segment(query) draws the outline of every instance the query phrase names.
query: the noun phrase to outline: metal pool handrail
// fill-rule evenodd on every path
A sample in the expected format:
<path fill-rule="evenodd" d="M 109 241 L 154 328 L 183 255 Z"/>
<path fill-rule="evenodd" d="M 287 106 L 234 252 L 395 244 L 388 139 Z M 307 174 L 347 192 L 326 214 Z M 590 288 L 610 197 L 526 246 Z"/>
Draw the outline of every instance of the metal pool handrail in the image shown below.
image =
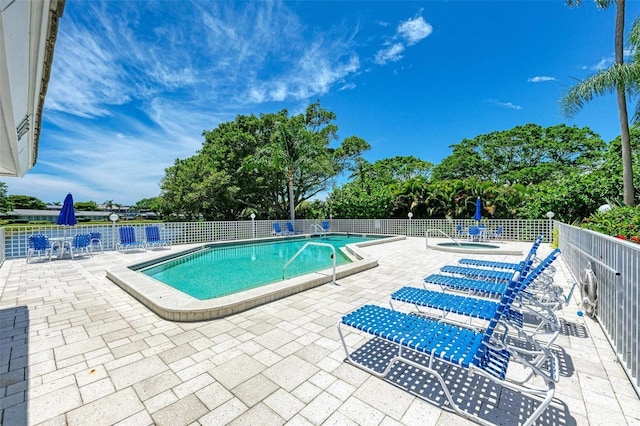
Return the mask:
<path fill-rule="evenodd" d="M 438 232 L 446 237 L 450 239 L 456 244 L 461 247 L 461 244 L 456 240 L 447 234 L 443 231 L 439 229 L 427 229 L 425 233 L 426 246 L 427 248 L 429 247 L 428 242 L 429 233 L 432 231 Z"/>
<path fill-rule="evenodd" d="M 333 281 L 332 281 L 335 286 L 336 282 L 336 252 L 335 248 L 331 244 L 318 242 L 308 242 L 300 248 L 285 264 L 282 269 L 282 279 L 285 280 L 285 270 L 307 247 L 311 245 L 331 248 L 332 252 L 333 266 Z"/>
<path fill-rule="evenodd" d="M 315 223 L 310 226 L 311 232 L 317 234 L 322 235 L 326 235 L 326 232 L 322 226 L 322 225 Z"/>

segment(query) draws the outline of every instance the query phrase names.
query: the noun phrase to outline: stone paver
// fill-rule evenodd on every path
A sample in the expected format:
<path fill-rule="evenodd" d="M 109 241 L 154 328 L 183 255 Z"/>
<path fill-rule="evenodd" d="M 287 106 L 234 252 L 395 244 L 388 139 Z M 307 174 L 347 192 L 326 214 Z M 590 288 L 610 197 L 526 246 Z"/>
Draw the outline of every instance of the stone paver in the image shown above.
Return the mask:
<path fill-rule="evenodd" d="M 117 265 L 137 263 L 167 254 L 166 250 L 126 253 L 106 252 L 74 261 L 66 260 L 26 264 L 23 259 L 7 260 L 0 270 L 0 423 L 9 425 L 36 424 L 203 425 L 244 424 L 333 425 L 466 425 L 471 423 L 442 406 L 442 398 L 431 404 L 404 390 L 345 363 L 336 325 L 342 315 L 368 302 L 388 306 L 388 296 L 403 285 L 421 286 L 422 278 L 463 256 L 426 250 L 423 239 L 411 238 L 404 241 L 363 248 L 379 260 L 379 267 L 339 280 L 339 286 L 327 284 L 226 318 L 198 323 L 178 323 L 162 320 L 105 277 L 105 270 Z M 618 425 L 640 425 L 640 401 L 596 321 L 576 315 L 577 293 L 574 298 L 559 314 L 564 326 L 554 348 L 561 361 L 561 374 L 554 401 L 536 424 Z M 521 401 L 506 394 L 498 401 L 495 395 L 484 396 L 491 403 L 499 403 L 495 421 L 509 423 Z M 567 291 L 573 280 L 560 260 L 554 280 Z M 346 336 L 349 347 L 357 347 L 367 340 L 353 333 Z M 515 261 L 515 257 L 495 256 L 493 260 Z M 530 244 L 507 243 L 527 251 Z M 549 253 L 549 246 L 541 247 L 541 255 Z"/>

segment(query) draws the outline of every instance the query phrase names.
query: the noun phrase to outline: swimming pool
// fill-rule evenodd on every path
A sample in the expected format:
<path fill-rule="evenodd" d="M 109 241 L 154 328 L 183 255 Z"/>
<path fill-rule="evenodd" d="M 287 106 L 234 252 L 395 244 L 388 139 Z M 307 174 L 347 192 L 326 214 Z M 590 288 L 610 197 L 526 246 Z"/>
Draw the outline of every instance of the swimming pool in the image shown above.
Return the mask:
<path fill-rule="evenodd" d="M 374 240 L 380 238 L 348 235 L 331 235 L 333 236 L 281 240 L 248 244 L 236 244 L 225 246 L 206 246 L 199 250 L 154 265 L 141 268 L 140 272 L 200 300 L 214 298 L 312 272 L 332 267 L 333 263 L 333 252 L 330 247 L 310 245 L 283 271 L 285 264 L 307 243 L 320 243 L 329 244 L 335 248 L 337 266 L 350 263 L 351 259 L 340 249 L 346 245 Z"/>
<path fill-rule="evenodd" d="M 246 250 L 265 242 L 273 243 L 294 240 L 312 241 L 309 235 L 285 238 L 281 237 L 242 241 L 252 245 L 224 242 L 205 245 L 167 256 L 159 255 L 149 261 L 128 266 L 125 264 L 107 269 L 105 276 L 162 318 L 174 321 L 200 321 L 227 316 L 333 281 L 332 268 L 328 268 L 236 292 L 208 299 L 199 299 L 143 274 L 139 270 L 166 262 L 186 254 L 196 253 L 206 247 L 216 246 Z M 363 237 L 366 241 L 347 245 L 346 249 L 353 257 L 353 261 L 336 267 L 336 280 L 377 266 L 377 259 L 370 256 L 362 248 L 371 245 L 389 243 L 405 239 L 404 236 L 349 234 L 353 237 Z M 348 234 L 332 233 L 329 237 Z"/>

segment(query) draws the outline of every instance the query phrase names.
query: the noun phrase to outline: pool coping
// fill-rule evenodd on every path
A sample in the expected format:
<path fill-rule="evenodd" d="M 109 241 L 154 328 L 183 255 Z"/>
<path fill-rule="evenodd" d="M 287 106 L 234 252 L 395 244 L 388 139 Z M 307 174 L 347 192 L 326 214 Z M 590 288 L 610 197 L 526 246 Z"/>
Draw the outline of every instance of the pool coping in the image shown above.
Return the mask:
<path fill-rule="evenodd" d="M 490 249 L 475 249 L 471 248 L 451 247 L 447 247 L 439 246 L 438 243 L 440 242 L 447 241 L 442 239 L 439 242 L 438 239 L 433 239 L 436 245 L 427 243 L 426 244 L 427 249 L 432 249 L 432 250 L 448 252 L 464 254 L 496 255 L 512 255 L 523 256 L 523 250 L 516 250 L 504 248 Z"/>
<path fill-rule="evenodd" d="M 242 292 L 206 300 L 197 299 L 132 269 L 148 263 L 144 262 L 111 268 L 106 271 L 106 277 L 115 283 L 160 317 L 171 321 L 188 322 L 202 321 L 227 316 L 331 282 L 333 278 L 333 267 L 316 272 L 247 290 Z M 377 259 L 367 255 L 361 248 L 372 245 L 388 243 L 406 239 L 406 236 L 391 236 L 385 235 L 381 239 L 350 244 L 345 247 L 360 259 L 354 262 L 336 267 L 336 280 L 378 266 Z M 282 241 L 283 237 L 241 240 L 207 243 L 178 253 L 186 253 L 198 250 L 205 246 L 225 245 L 254 242 Z M 176 256 L 176 253 L 152 259 L 156 262 Z M 310 234 L 291 237 L 292 239 L 303 238 L 311 238 Z M 369 236 L 373 234 L 348 233 L 348 235 L 356 235 Z M 332 233 L 332 235 L 346 235 L 345 233 Z"/>

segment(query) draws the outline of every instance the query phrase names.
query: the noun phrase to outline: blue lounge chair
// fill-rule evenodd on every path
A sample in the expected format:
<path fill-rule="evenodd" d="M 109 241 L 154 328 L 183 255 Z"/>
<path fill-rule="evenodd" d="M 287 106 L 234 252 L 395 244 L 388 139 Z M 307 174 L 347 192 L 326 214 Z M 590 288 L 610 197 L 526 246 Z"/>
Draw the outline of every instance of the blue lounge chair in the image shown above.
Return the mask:
<path fill-rule="evenodd" d="M 441 272 L 460 275 L 469 278 L 481 280 L 487 280 L 506 283 L 513 279 L 514 271 L 500 271 L 488 269 L 475 268 L 453 265 L 446 265 L 440 269 Z M 527 275 L 522 271 L 515 271 L 520 273 L 523 275 Z"/>
<path fill-rule="evenodd" d="M 412 304 L 419 310 L 424 307 L 441 312 L 441 317 L 445 317 L 449 312 L 468 317 L 470 321 L 474 318 L 485 320 L 491 320 L 499 306 L 498 302 L 492 300 L 458 295 L 411 287 L 403 287 L 391 295 L 391 300 Z M 529 304 L 520 303 L 518 310 L 510 309 L 508 316 L 514 325 L 522 327 L 523 316 L 522 312 L 530 313 L 539 319 L 538 329 L 541 329 L 542 325 L 547 325 L 550 332 L 556 332 L 552 340 L 548 341 L 548 345 L 552 343 L 560 329 L 556 316 L 548 306 L 539 305 L 525 293 L 527 289 L 540 274 L 553 263 L 560 254 L 560 250 L 555 250 L 525 277 L 518 277 L 514 297 L 522 299 L 523 295 Z"/>
<path fill-rule="evenodd" d="M 76 234 L 73 238 L 69 247 L 69 251 L 72 259 L 75 259 L 76 256 L 81 255 L 88 254 L 92 256 L 91 245 L 91 238 L 90 234 Z"/>
<path fill-rule="evenodd" d="M 35 234 L 28 237 L 28 247 L 27 254 L 26 263 L 29 263 L 29 260 L 37 253 L 39 260 L 41 255 L 48 256 L 49 261 L 51 261 L 52 253 L 52 246 L 47 236 L 40 234 Z"/>
<path fill-rule="evenodd" d="M 274 222 L 273 225 L 273 230 L 272 234 L 278 236 L 286 235 L 287 234 L 283 232 L 279 223 L 278 222 Z"/>
<path fill-rule="evenodd" d="M 286 222 L 286 230 L 287 234 L 292 235 L 299 233 L 303 233 L 301 232 L 295 231 L 293 226 L 291 222 Z"/>
<path fill-rule="evenodd" d="M 123 226 L 119 228 L 120 241 L 117 247 L 118 251 L 125 251 L 131 249 L 145 250 L 145 243 L 136 240 L 135 230 L 133 226 Z"/>
<path fill-rule="evenodd" d="M 424 279 L 425 283 L 439 285 L 443 290 L 447 289 L 491 297 L 502 296 L 508 287 L 504 282 L 498 282 L 443 275 L 433 274 Z M 535 277 L 539 282 L 549 285 L 549 280 L 544 276 L 544 272 L 548 269 L 553 268 L 547 260 L 552 258 L 555 259 L 560 252 L 559 249 L 555 249 L 545 260 L 543 265 L 542 261 L 538 266 L 543 266 L 542 270 L 538 269 Z M 528 275 L 524 271 L 520 274 L 525 277 Z M 548 291 L 552 290 L 547 287 Z"/>
<path fill-rule="evenodd" d="M 171 242 L 167 240 L 162 239 L 160 235 L 160 231 L 158 225 L 150 225 L 145 227 L 146 241 L 145 243 L 148 248 L 149 246 L 156 247 L 165 247 L 170 248 Z"/>
<path fill-rule="evenodd" d="M 393 377 L 394 365 L 398 362 L 433 376 L 439 382 L 450 405 L 458 414 L 482 424 L 488 423 L 472 410 L 466 411 L 458 403 L 459 399 L 452 394 L 461 387 L 456 372 L 479 376 L 518 393 L 542 400 L 525 421 L 524 425 L 532 425 L 552 401 L 558 376 L 558 358 L 548 349 L 543 347 L 533 339 L 527 339 L 527 343 L 533 348 L 527 354 L 536 353 L 535 360 L 544 359 L 541 363 L 529 361 L 530 357 L 523 355 L 509 346 L 499 336 L 509 334 L 509 327 L 503 318 L 513 298 L 516 282 L 511 282 L 499 305 L 484 331 L 480 331 L 374 305 L 366 305 L 344 316 L 338 324 L 338 330 L 346 356 L 346 361 L 378 377 Z M 358 351 L 349 352 L 342 326 L 347 326 L 354 330 L 367 333 L 375 337 L 364 345 L 373 342 L 373 348 L 367 347 L 366 354 L 360 356 Z M 510 361 L 515 361 L 529 369 L 530 373 L 526 383 L 507 374 Z M 537 386 L 536 378 L 541 378 L 544 386 Z M 444 364 L 453 368 L 441 368 Z M 416 396 L 425 397 L 419 391 Z M 497 328 L 501 331 L 494 337 Z M 376 346 L 377 341 L 385 343 Z"/>
<path fill-rule="evenodd" d="M 518 263 L 500 262 L 484 260 L 465 258 L 459 260 L 459 264 L 481 267 L 485 267 L 497 269 L 503 269 L 518 270 L 522 271 L 524 267 L 528 262 L 532 262 L 535 258 L 538 249 L 542 241 L 542 235 L 536 239 L 524 260 Z"/>

